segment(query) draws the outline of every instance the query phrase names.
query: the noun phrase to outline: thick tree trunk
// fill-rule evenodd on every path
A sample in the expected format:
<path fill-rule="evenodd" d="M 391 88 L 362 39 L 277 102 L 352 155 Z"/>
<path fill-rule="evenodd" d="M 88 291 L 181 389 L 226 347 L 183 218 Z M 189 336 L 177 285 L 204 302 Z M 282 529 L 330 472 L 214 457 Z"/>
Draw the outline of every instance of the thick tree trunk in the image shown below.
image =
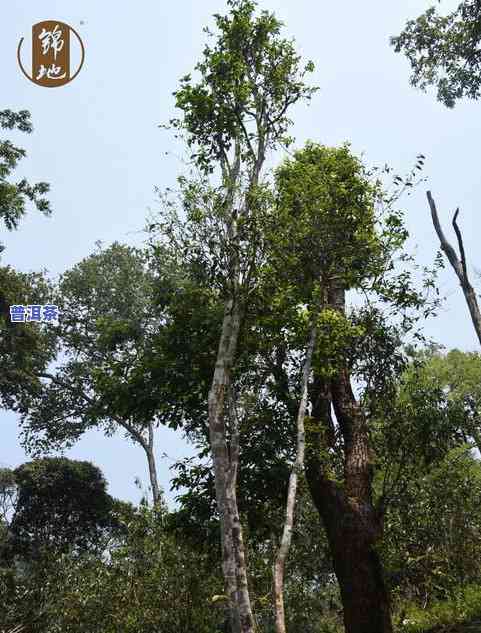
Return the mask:
<path fill-rule="evenodd" d="M 305 434 L 304 421 L 308 400 L 308 387 L 311 371 L 312 357 L 315 345 L 316 335 L 316 326 L 313 324 L 304 362 L 301 386 L 301 395 L 297 417 L 297 437 L 296 458 L 289 478 L 286 514 L 280 545 L 275 560 L 273 570 L 274 602 L 276 633 L 286 633 L 284 602 L 284 574 L 285 564 L 291 545 L 297 490 L 298 478 L 304 467 L 305 443 Z"/>
<path fill-rule="evenodd" d="M 344 611 L 344 622 L 346 633 L 392 633 L 389 593 L 384 578 L 377 546 L 382 536 L 382 519 L 372 503 L 373 458 L 369 443 L 369 437 L 366 417 L 352 390 L 349 373 L 346 367 L 341 367 L 329 384 L 318 377 L 313 395 L 312 423 L 317 424 L 317 429 L 309 433 L 306 467 L 306 475 L 313 500 L 325 527 L 336 575 L 339 583 Z M 335 449 L 335 434 L 331 408 L 334 409 L 344 457 L 344 476 L 342 485 L 335 483 L 330 475 L 329 450 Z M 344 313 L 345 292 L 342 287 L 333 285 L 328 292 L 328 306 Z"/>
<path fill-rule="evenodd" d="M 339 583 L 344 613 L 345 633 L 392 633 L 389 596 L 384 579 L 381 562 L 376 547 L 380 533 L 377 516 L 372 508 L 362 507 L 347 498 L 339 491 L 329 490 L 329 485 L 321 485 L 324 491 L 313 490 L 313 499 L 325 526 L 334 565 L 334 569 Z"/>

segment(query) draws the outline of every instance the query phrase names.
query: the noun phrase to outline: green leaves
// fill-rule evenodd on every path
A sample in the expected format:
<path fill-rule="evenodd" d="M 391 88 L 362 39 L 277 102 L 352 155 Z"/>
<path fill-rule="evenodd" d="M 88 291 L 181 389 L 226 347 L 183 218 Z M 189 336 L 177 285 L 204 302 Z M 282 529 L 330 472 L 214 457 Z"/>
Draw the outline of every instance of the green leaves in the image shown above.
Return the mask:
<path fill-rule="evenodd" d="M 2 360 L 2 372 L 0 372 L 0 406 L 22 411 L 26 400 L 39 389 L 37 374 L 43 371 L 56 354 L 55 336 L 52 325 L 32 322 L 14 324 L 10 323 L 9 305 L 18 305 L 47 304 L 52 302 L 53 294 L 52 285 L 43 273 L 18 273 L 8 266 L 0 268 L 0 356 Z"/>
<path fill-rule="evenodd" d="M 347 144 L 339 148 L 329 148 L 309 142 L 305 148 L 294 153 L 294 159 L 286 160 L 276 171 L 277 207 L 276 227 L 272 230 L 283 237 L 283 266 L 286 275 L 304 285 L 308 278 L 318 280 L 322 277 L 327 280 L 332 275 L 343 277 L 345 289 L 357 286 L 362 278 L 369 275 L 371 262 L 375 259 L 378 246 L 376 242 L 374 208 L 376 197 L 375 187 L 370 181 L 361 162 L 352 155 Z M 286 258 L 288 252 L 293 254 L 290 263 Z"/>
<path fill-rule="evenodd" d="M 479 51 L 479 44 L 481 40 L 481 6 L 476 0 L 463 0 L 453 12 L 441 16 L 435 7 L 430 8 L 415 20 L 410 20 L 401 34 L 390 39 L 396 52 L 404 52 L 412 67 L 411 83 L 423 90 L 430 86 L 436 86 L 438 100 L 451 108 L 462 98 L 478 99 L 480 95 L 481 85 L 481 55 Z"/>
<path fill-rule="evenodd" d="M 183 76 L 179 90 L 175 94 L 177 107 L 183 112 L 183 119 L 173 119 L 171 123 L 175 129 L 186 131 L 193 158 L 205 173 L 213 173 L 215 166 L 214 161 L 229 162 L 228 154 L 235 145 L 242 159 L 253 164 L 267 148 L 277 146 L 290 124 L 287 114 L 288 108 L 297 101 L 310 98 L 315 89 L 305 86 L 304 77 L 313 70 L 312 61 L 303 67 L 291 41 L 280 38 L 281 23 L 269 12 L 263 11 L 256 15 L 256 3 L 246 0 L 227 3 L 230 9 L 226 16 L 215 14 L 216 34 L 208 33 L 211 38 L 215 38 L 213 45 L 206 45 L 201 62 L 196 67 L 201 79 L 194 84 L 190 74 Z"/>
<path fill-rule="evenodd" d="M 31 185 L 24 179 L 16 183 L 9 182 L 8 178 L 16 168 L 20 160 L 26 156 L 25 150 L 14 145 L 8 140 L 0 139 L 0 219 L 9 231 L 17 228 L 20 220 L 25 214 L 26 201 L 30 200 L 44 215 L 49 215 L 51 211 L 49 204 L 43 195 L 49 191 L 49 184 L 42 182 Z M 8 110 L 0 111 L 0 129 L 16 129 L 29 134 L 33 131 L 29 112 L 24 110 L 17 113 Z"/>
<path fill-rule="evenodd" d="M 112 514 L 113 500 L 106 492 L 106 483 L 99 469 L 88 462 L 71 461 L 65 458 L 47 458 L 26 463 L 16 469 L 13 474 L 18 491 L 18 497 L 10 528 L 16 553 L 35 558 L 41 556 L 42 551 L 63 551 L 94 548 L 98 545 L 105 530 L 115 524 Z"/>

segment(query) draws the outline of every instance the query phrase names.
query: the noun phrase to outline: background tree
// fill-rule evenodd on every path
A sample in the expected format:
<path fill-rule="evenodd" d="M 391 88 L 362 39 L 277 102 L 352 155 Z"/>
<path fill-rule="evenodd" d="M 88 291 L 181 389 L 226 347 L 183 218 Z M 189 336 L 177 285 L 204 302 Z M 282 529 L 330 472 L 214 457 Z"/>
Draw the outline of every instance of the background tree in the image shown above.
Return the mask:
<path fill-rule="evenodd" d="M 2 481 L 8 485 L 10 498 L 14 497 L 4 525 L 6 534 L 1 551 L 0 576 L 0 627 L 22 625 L 22 630 L 36 632 L 49 630 L 46 614 L 50 604 L 56 600 L 62 591 L 59 572 L 64 562 L 96 558 L 100 559 L 106 547 L 114 549 L 125 535 L 126 524 L 133 511 L 129 504 L 113 499 L 106 491 L 106 482 L 100 470 L 91 463 L 58 458 L 47 458 L 26 463 L 12 471 L 4 472 Z"/>
<path fill-rule="evenodd" d="M 397 601 L 416 601 L 424 608 L 434 600 L 452 596 L 458 586 L 479 581 L 480 569 L 476 552 L 479 546 L 480 517 L 478 509 L 480 464 L 473 451 L 479 436 L 479 373 L 481 367 L 478 354 L 453 350 L 445 355 L 434 347 L 415 355 L 399 381 L 395 396 L 387 403 L 376 424 L 373 436 L 378 458 L 378 468 L 374 485 L 379 494 L 389 498 L 385 520 L 386 537 L 382 545 L 383 557 L 393 584 Z"/>
<path fill-rule="evenodd" d="M 170 374 L 169 359 L 163 357 L 163 347 L 168 339 L 166 332 L 170 323 L 166 317 L 166 307 L 173 292 L 173 282 L 167 271 L 161 269 L 162 289 L 159 288 L 158 274 L 149 264 L 145 252 L 115 243 L 107 249 L 98 248 L 96 252 L 65 273 L 59 282 L 55 300 L 62 315 L 58 326 L 50 326 L 55 346 L 60 352 L 55 369 L 32 368 L 40 384 L 21 399 L 21 412 L 25 447 L 32 451 L 49 451 L 71 445 L 89 428 L 102 428 L 107 435 L 121 430 L 145 452 L 154 503 L 161 500 L 154 446 L 155 427 L 161 423 L 177 428 L 182 420 L 182 400 L 176 399 L 175 376 Z"/>
<path fill-rule="evenodd" d="M 25 274 L 16 272 L 9 266 L 0 266 L 0 357 L 2 364 L 2 371 L 0 377 L 0 407 L 14 408 L 17 403 L 18 392 L 28 386 L 32 388 L 31 371 L 45 367 L 52 357 L 49 334 L 41 324 L 29 323 L 20 328 L 11 323 L 10 304 L 43 304 L 50 303 L 50 285 L 44 274 L 37 273 Z M 25 178 L 15 183 L 10 179 L 20 160 L 26 156 L 26 151 L 16 146 L 9 139 L 0 139 L 0 223 L 9 231 L 16 229 L 25 213 L 27 202 L 31 201 L 45 215 L 50 215 L 50 205 L 43 195 L 49 191 L 49 186 L 43 182 L 30 185 Z M 16 113 L 10 110 L 2 110 L 0 114 L 0 129 L 11 130 L 17 129 L 22 132 L 31 133 L 33 128 L 30 119 L 30 113 L 24 110 Z M 0 242 L 0 254 L 5 249 Z"/>
<path fill-rule="evenodd" d="M 15 469 L 12 474 L 17 493 L 14 509 L 8 528 L 13 546 L 13 552 L 30 558 L 39 556 L 42 551 L 50 549 L 60 551 L 93 549 L 98 545 L 105 530 L 114 527 L 113 511 L 115 506 L 114 501 L 106 492 L 106 482 L 98 468 L 88 462 L 82 462 L 61 458 L 45 458 L 24 464 Z"/>
<path fill-rule="evenodd" d="M 473 99 L 479 99 L 481 84 L 481 53 L 479 46 L 481 39 L 481 6 L 478 0 L 463 0 L 455 10 L 445 15 L 440 15 L 434 5 L 416 19 L 408 21 L 405 28 L 400 35 L 390 38 L 396 52 L 404 52 L 412 68 L 411 84 L 424 90 L 429 86 L 435 86 L 437 90 L 437 99 L 448 107 L 453 107 L 458 100 L 467 97 Z"/>
<path fill-rule="evenodd" d="M 8 309 L 8 315 L 0 313 L 0 356 L 3 370 L 0 374 L 0 407 L 20 412 L 22 399 L 39 389 L 38 375 L 56 358 L 55 336 L 51 324 L 28 322 L 19 325 L 11 323 Z M 0 285 L 6 307 L 12 304 L 26 305 L 51 303 L 54 289 L 44 273 L 19 273 L 9 266 L 0 267 Z"/>
<path fill-rule="evenodd" d="M 121 629 L 127 633 L 140 630 L 152 633 L 159 631 L 189 633 L 194 630 L 203 633 L 217 632 L 224 619 L 224 602 L 215 598 L 222 596 L 222 579 L 213 572 L 212 560 L 200 550 L 196 549 L 163 528 L 166 509 L 161 512 L 159 506 L 151 510 L 145 506 L 119 515 L 123 527 L 117 540 L 104 543 L 104 555 L 94 551 L 77 553 L 51 553 L 33 573 L 17 579 L 17 590 L 0 612 L 0 626 L 5 627 L 21 624 L 25 631 L 39 633 L 69 631 L 80 633 L 113 633 Z"/>
<path fill-rule="evenodd" d="M 8 230 L 17 229 L 20 219 L 24 216 L 27 199 L 32 201 L 40 211 L 46 215 L 50 215 L 50 205 L 43 195 L 49 191 L 49 187 L 47 183 L 42 182 L 31 185 L 24 178 L 16 183 L 8 180 L 17 166 L 20 160 L 26 156 L 26 151 L 16 146 L 7 139 L 0 139 L 0 219 Z M 30 119 L 30 113 L 25 110 L 14 112 L 10 110 L 2 110 L 0 114 L 0 128 L 12 130 L 17 129 L 22 132 L 31 133 L 33 129 Z"/>

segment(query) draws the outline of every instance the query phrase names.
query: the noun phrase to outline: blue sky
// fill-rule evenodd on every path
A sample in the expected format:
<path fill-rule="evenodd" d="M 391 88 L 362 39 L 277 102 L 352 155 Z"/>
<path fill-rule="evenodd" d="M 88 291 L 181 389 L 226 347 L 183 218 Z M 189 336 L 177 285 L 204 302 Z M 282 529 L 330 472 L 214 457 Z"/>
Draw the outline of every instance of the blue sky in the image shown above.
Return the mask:
<path fill-rule="evenodd" d="M 35 181 L 44 180 L 51 184 L 52 217 L 47 219 L 32 211 L 16 233 L 1 236 L 6 248 L 1 262 L 25 271 L 45 268 L 56 276 L 92 252 L 97 239 L 107 244 L 115 240 L 135 244 L 143 242 L 142 228 L 149 209 L 156 209 L 155 186 L 171 186 L 182 169 L 182 149 L 167 132 L 157 128 L 174 115 L 173 93 L 181 76 L 191 71 L 206 41 L 201 27 L 212 23 L 210 15 L 225 10 L 224 0 L 184 0 L 174 3 L 150 0 L 111 2 L 60 0 L 21 0 L 3 7 L 0 28 L 0 70 L 2 82 L 1 109 L 30 109 L 35 129 L 34 135 L 12 135 L 29 152 L 17 174 Z M 261 0 L 260 7 L 273 10 L 286 23 L 286 33 L 296 39 L 299 52 L 317 66 L 312 82 L 321 87 L 310 106 L 297 106 L 292 115 L 297 146 L 310 139 L 332 146 L 350 140 L 355 152 L 364 154 L 367 163 L 390 164 L 403 174 L 413 166 L 417 153 L 425 153 L 427 184 L 437 200 L 442 220 L 448 229 L 452 212 L 459 205 L 466 250 L 474 270 L 479 260 L 481 182 L 479 152 L 481 144 L 480 103 L 462 102 L 452 111 L 437 103 L 433 93 L 425 94 L 410 87 L 408 63 L 388 46 L 389 35 L 398 34 L 407 18 L 416 16 L 433 3 L 422 0 L 394 2 L 339 0 L 335 3 L 315 3 L 310 0 Z M 40 88 L 25 79 L 15 62 L 18 39 L 29 34 L 33 23 L 55 18 L 70 24 L 79 32 L 86 46 L 86 61 L 80 75 L 71 84 L 55 89 Z M 93 431 L 66 454 L 74 458 L 88 459 L 101 466 L 109 482 L 112 495 L 138 501 L 135 477 L 148 482 L 142 451 L 119 437 L 106 439 Z M 440 290 L 447 300 L 438 318 L 426 324 L 426 333 L 449 348 L 476 349 L 477 344 L 459 286 L 451 270 L 447 267 L 440 277 Z M 411 246 L 421 264 L 432 263 L 437 246 L 422 185 L 406 202 L 408 227 L 411 234 Z M 27 459 L 19 444 L 16 416 L 0 411 L 0 464 L 14 466 Z M 167 489 L 171 461 L 189 452 L 180 435 L 160 429 L 157 440 L 158 453 L 170 456 L 159 460 L 160 481 Z M 444 11 L 456 6 L 457 2 L 442 2 Z"/>

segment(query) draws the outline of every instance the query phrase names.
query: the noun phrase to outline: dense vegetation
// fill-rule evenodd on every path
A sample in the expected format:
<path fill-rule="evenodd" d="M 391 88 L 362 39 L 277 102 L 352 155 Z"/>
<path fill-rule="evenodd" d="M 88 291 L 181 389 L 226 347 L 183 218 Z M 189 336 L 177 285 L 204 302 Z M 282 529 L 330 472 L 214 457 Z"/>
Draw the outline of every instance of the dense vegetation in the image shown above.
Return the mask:
<path fill-rule="evenodd" d="M 18 414 L 21 441 L 32 459 L 14 469 L 0 469 L 0 631 L 7 633 L 222 633 L 369 633 L 414 632 L 481 619 L 481 354 L 447 349 L 423 337 L 423 322 L 440 307 L 435 278 L 443 257 L 421 270 L 408 251 L 403 205 L 405 192 L 418 184 L 423 155 L 404 177 L 365 163 L 347 144 L 331 148 L 312 141 L 295 150 L 289 133 L 291 108 L 310 100 L 317 89 L 308 83 L 314 64 L 301 59 L 276 17 L 249 0 L 228 0 L 227 14 L 215 16 L 215 28 L 193 73 L 182 78 L 174 99 L 180 115 L 169 126 L 185 141 L 191 170 L 179 175 L 177 189 L 161 193 L 159 214 L 149 221 L 144 249 L 117 243 L 101 246 L 54 282 L 43 273 L 22 274 L 9 266 L 0 266 L 0 406 Z M 438 97 L 450 107 L 462 96 L 478 97 L 479 5 L 467 2 L 443 20 L 431 9 L 392 41 L 412 62 L 416 85 L 438 84 Z M 103 473 L 94 465 L 57 456 L 93 427 L 110 436 L 118 431 L 144 451 L 151 490 L 137 507 L 109 496 Z M 0 141 L 0 220 L 8 230 L 16 230 L 29 200 L 48 215 L 47 184 L 11 180 L 24 151 L 6 139 Z M 195 457 L 176 462 L 172 482 L 178 504 L 169 508 L 159 485 L 153 438 L 160 424 L 182 433 L 197 451 Z M 59 307 L 59 322 L 12 324 L 10 305 L 53 303 Z M 470 295 L 462 237 L 459 263 L 441 243 L 462 284 L 475 328 L 479 312 L 476 296 Z M 1 129 L 32 132 L 29 113 L 4 111 L 0 113 Z M 265 167 L 278 149 L 292 148 L 271 172 Z M 445 50 L 457 61 L 466 59 L 461 75 Z M 438 78 L 444 63 L 448 76 Z"/>

